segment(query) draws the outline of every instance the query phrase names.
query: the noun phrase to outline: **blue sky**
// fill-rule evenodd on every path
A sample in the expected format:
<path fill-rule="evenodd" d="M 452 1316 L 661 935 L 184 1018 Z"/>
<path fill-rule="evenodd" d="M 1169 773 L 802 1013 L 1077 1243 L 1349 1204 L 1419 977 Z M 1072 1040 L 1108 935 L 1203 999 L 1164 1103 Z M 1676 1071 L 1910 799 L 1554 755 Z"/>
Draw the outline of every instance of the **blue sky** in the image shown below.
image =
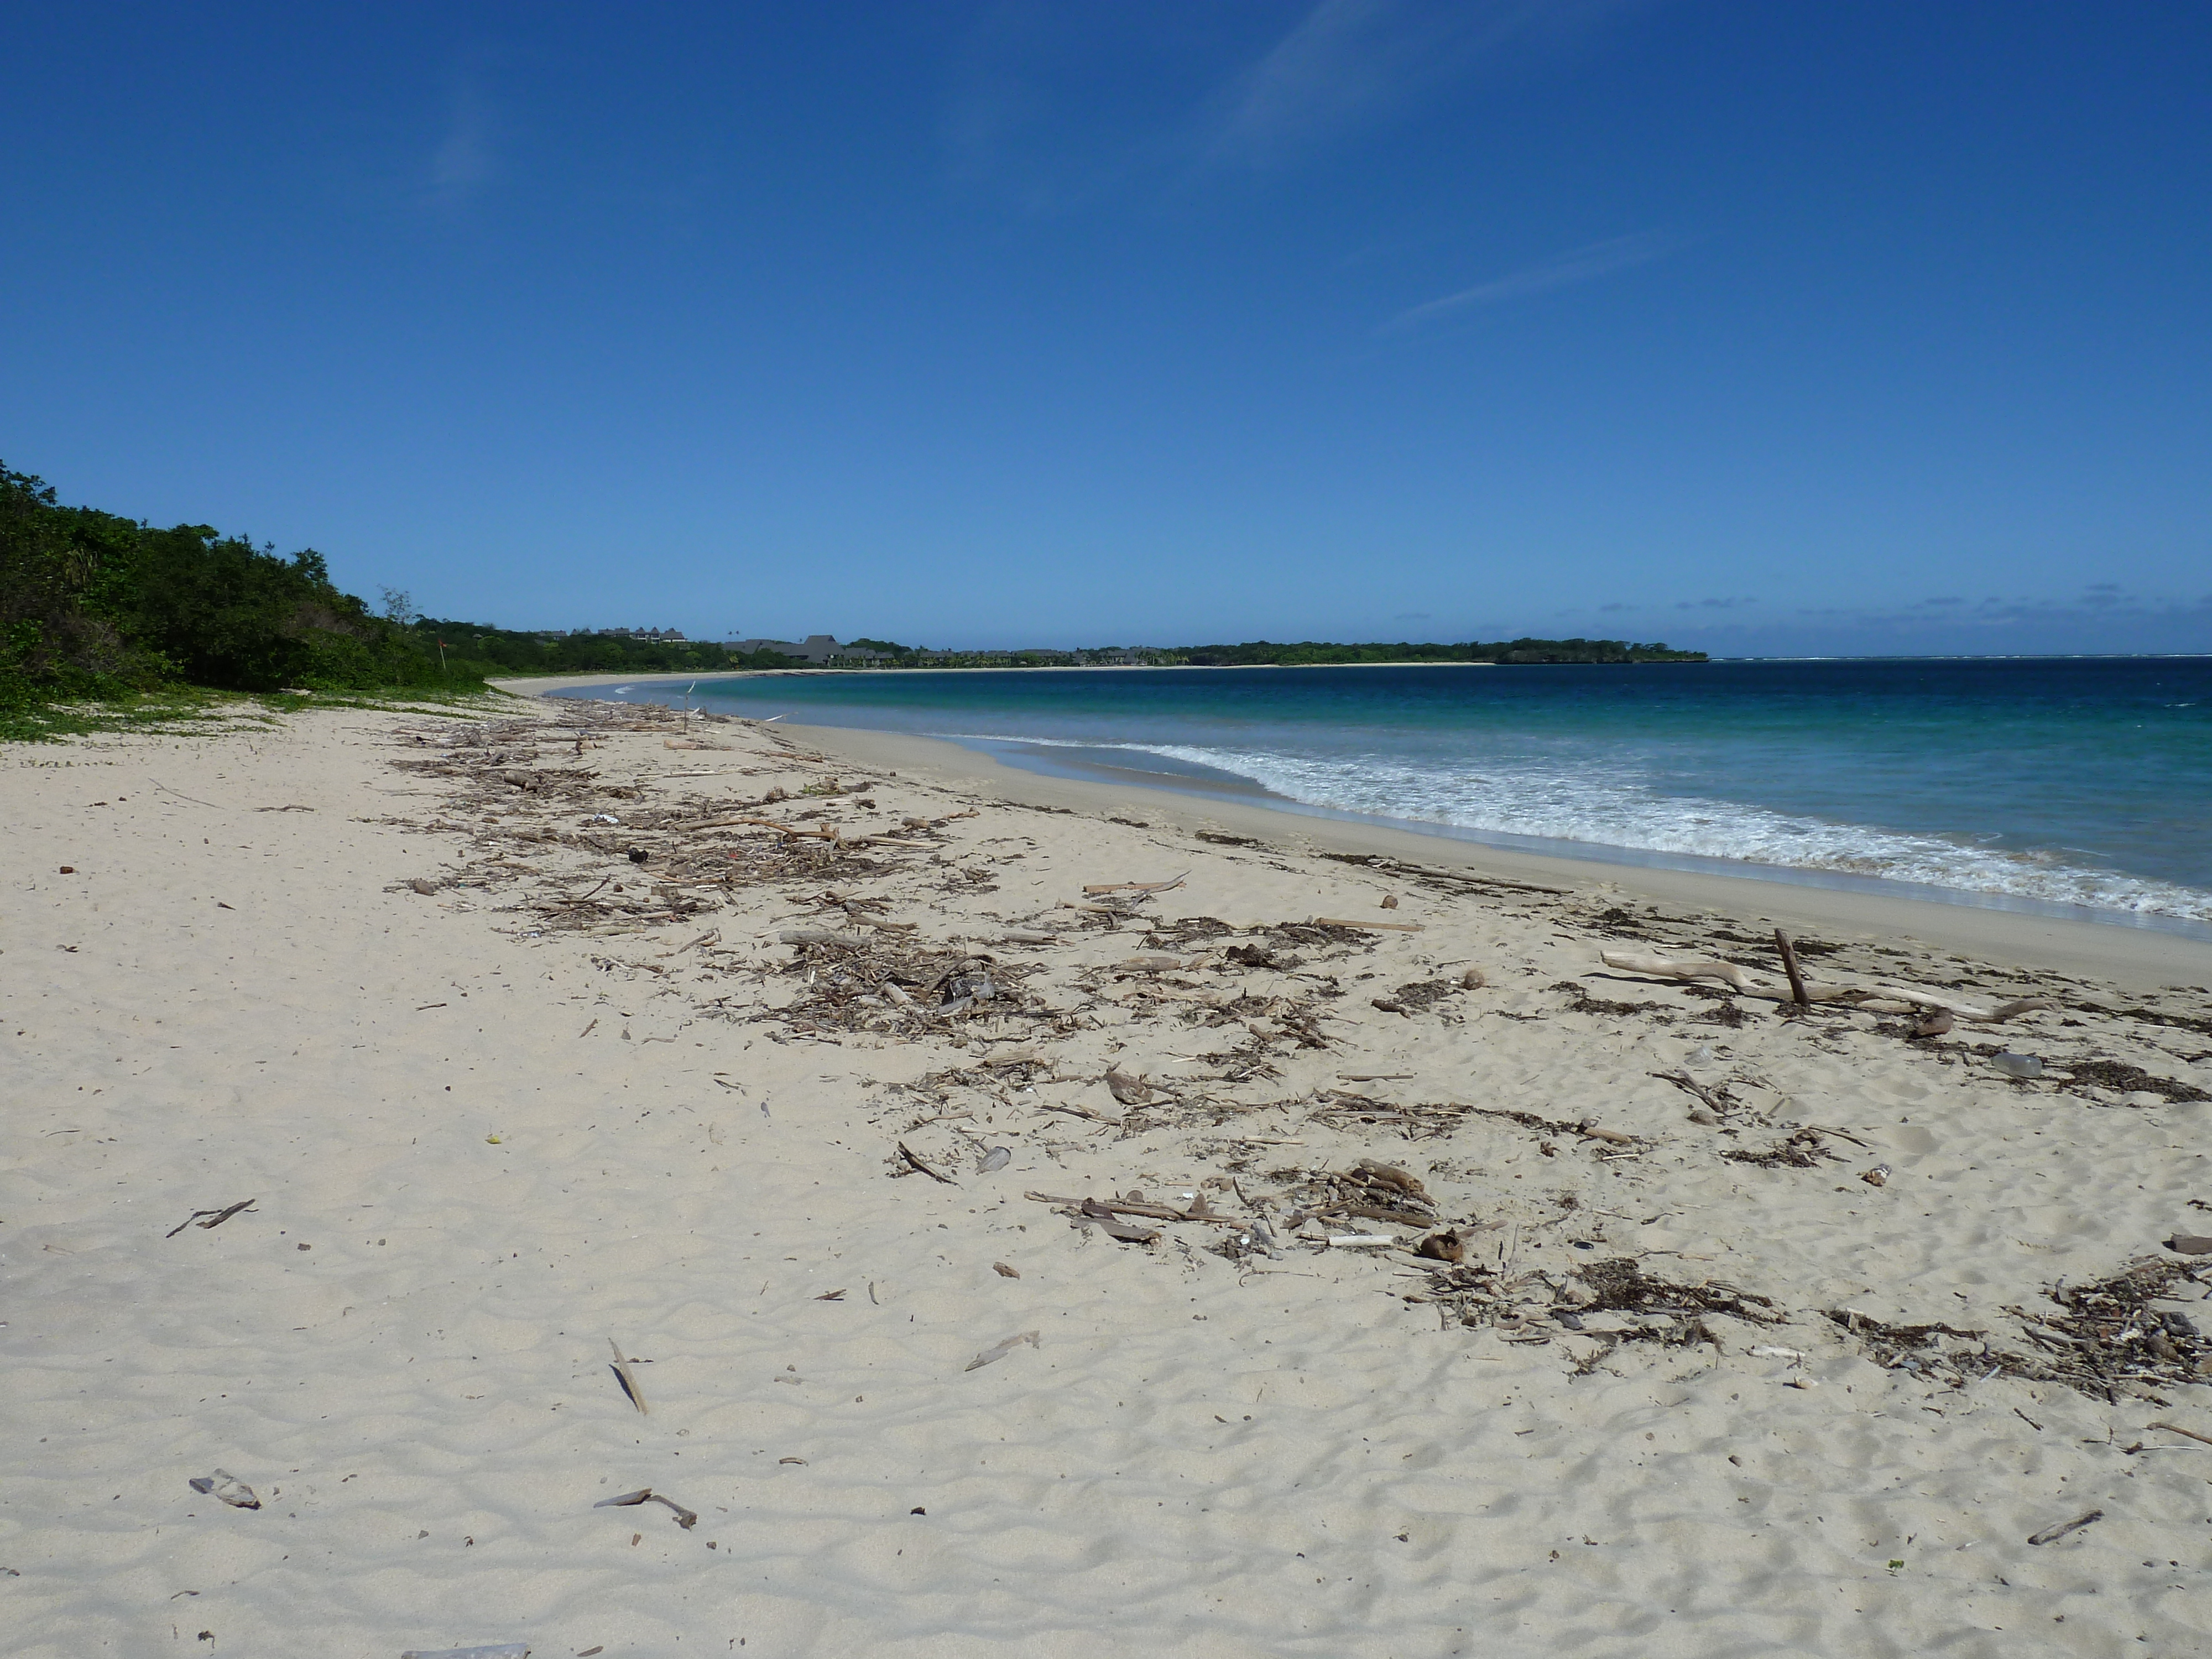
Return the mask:
<path fill-rule="evenodd" d="M 56 483 L 64 499 L 321 549 L 356 592 L 398 586 L 431 613 L 524 626 L 672 625 L 711 637 L 828 631 L 943 645 L 1604 634 L 1739 652 L 2212 649 L 2211 7 L 2032 3 L 1720 4 L 1686 0 L 1233 0 L 703 6 L 115 6 L 93 3 L 18 13 L 0 82 L 9 200 L 0 225 L 0 459 Z"/>

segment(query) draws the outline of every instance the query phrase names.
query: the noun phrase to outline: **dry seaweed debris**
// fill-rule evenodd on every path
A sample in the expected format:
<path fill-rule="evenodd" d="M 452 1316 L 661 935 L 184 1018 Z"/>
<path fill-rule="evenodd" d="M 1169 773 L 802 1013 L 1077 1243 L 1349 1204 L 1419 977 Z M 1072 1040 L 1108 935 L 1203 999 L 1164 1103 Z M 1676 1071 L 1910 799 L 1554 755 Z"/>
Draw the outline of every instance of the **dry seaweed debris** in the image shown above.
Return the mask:
<path fill-rule="evenodd" d="M 2151 1308 L 2152 1302 L 2169 1298 L 2179 1285 L 2202 1285 L 2212 1267 L 2148 1257 L 2107 1278 L 2081 1285 L 2057 1285 L 2046 1295 L 2063 1311 L 2055 1317 L 2012 1307 L 2006 1310 L 2023 1322 L 2023 1335 L 2051 1356 L 2049 1362 L 2020 1361 L 2017 1374 L 2049 1377 L 2111 1402 L 2122 1393 L 2146 1394 L 2145 1385 L 2212 1382 L 2212 1346 L 2187 1315 Z"/>
<path fill-rule="evenodd" d="M 1461 993 L 1462 987 L 1456 982 L 1439 979 L 1407 983 L 1386 996 L 1371 999 L 1372 1006 L 1380 1010 L 1409 1017 L 1434 1009 L 1439 1004 Z"/>
<path fill-rule="evenodd" d="M 2212 1346 L 2186 1315 L 2151 1306 L 2184 1285 L 2203 1285 L 2212 1266 L 2147 1257 L 2118 1273 L 2081 1285 L 2057 1285 L 2045 1294 L 2060 1310 L 2056 1316 L 2010 1306 L 2004 1310 L 2021 1322 L 2021 1334 L 2039 1353 L 2033 1356 L 1990 1347 L 1984 1333 L 1939 1324 L 1892 1324 L 1850 1308 L 1828 1310 L 1826 1316 L 1861 1343 L 1875 1363 L 1960 1385 L 1999 1375 L 2059 1383 L 2112 1404 L 2125 1394 L 2166 1404 L 2154 1387 L 2212 1382 Z"/>
<path fill-rule="evenodd" d="M 2122 1092 L 2146 1091 L 2162 1095 L 2168 1103 L 2181 1103 L 2212 1101 L 2212 1094 L 2184 1081 L 2158 1076 L 2132 1064 L 2108 1060 L 2054 1065 L 2053 1069 L 2065 1073 L 2068 1081 L 2059 1086 L 2064 1091 L 2079 1093 L 2085 1087 L 2100 1088 Z"/>
<path fill-rule="evenodd" d="M 1576 980 L 1563 980 L 1554 983 L 1550 989 L 1569 994 L 1572 1000 L 1567 1004 L 1565 1012 L 1597 1014 L 1619 1015 L 1649 1012 L 1661 1014 L 1670 1020 L 1679 1010 L 1663 1004 L 1649 1001 L 1632 1002 L 1598 998 L 1591 995 L 1587 987 Z"/>
<path fill-rule="evenodd" d="M 878 933 L 845 940 L 809 936 L 796 940 L 796 956 L 780 970 L 786 976 L 804 976 L 805 985 L 792 1003 L 753 1015 L 753 1019 L 779 1021 L 798 1031 L 841 1030 L 911 1035 L 945 1029 L 949 1022 L 999 1016 L 1050 1019 L 1054 1017 L 1021 990 L 1021 981 L 1042 970 L 1036 965 L 1006 963 L 988 954 L 918 945 Z"/>
<path fill-rule="evenodd" d="M 1787 1316 L 1771 1299 L 1716 1279 L 1695 1285 L 1673 1282 L 1645 1271 L 1638 1257 L 1619 1256 L 1587 1263 L 1563 1274 L 1467 1262 L 1431 1267 L 1427 1293 L 1413 1299 L 1440 1304 L 1447 1314 L 1468 1328 L 1493 1327 L 1509 1341 L 1541 1342 L 1565 1331 L 1596 1337 L 1601 1346 L 1574 1369 L 1586 1376 L 1622 1342 L 1654 1342 L 1666 1346 L 1723 1345 L 1705 1320 L 1717 1315 L 1761 1328 L 1787 1323 Z M 1598 1330 L 1584 1330 L 1593 1316 L 1621 1316 Z"/>
<path fill-rule="evenodd" d="M 1827 1147 L 1820 1129 L 1801 1127 L 1784 1139 L 1764 1149 L 1747 1148 L 1723 1152 L 1721 1156 L 1728 1161 L 1767 1168 L 1790 1167 L 1811 1168 L 1825 1161 L 1841 1161 L 1840 1156 Z"/>

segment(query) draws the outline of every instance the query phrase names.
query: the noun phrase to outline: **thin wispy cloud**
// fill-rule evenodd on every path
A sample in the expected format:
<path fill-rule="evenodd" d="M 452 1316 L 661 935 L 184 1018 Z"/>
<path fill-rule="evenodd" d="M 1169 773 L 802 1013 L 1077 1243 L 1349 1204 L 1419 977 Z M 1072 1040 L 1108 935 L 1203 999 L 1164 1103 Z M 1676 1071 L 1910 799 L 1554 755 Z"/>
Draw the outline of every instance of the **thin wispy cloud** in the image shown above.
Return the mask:
<path fill-rule="evenodd" d="M 1376 332 L 1387 334 L 1414 329 L 1454 315 L 1582 283 L 1663 258 L 1683 246 L 1681 239 L 1654 231 L 1614 238 L 1551 258 L 1409 308 L 1382 325 Z"/>
<path fill-rule="evenodd" d="M 430 156 L 428 198 L 438 206 L 450 210 L 465 205 L 495 179 L 501 169 L 494 140 L 494 121 L 489 104 L 473 87 L 457 84 L 450 99 L 447 126 Z"/>
<path fill-rule="evenodd" d="M 1489 55 L 1511 45 L 1549 46 L 1571 40 L 1595 24 L 1644 3 L 1633 0 L 1316 0 L 1291 28 L 1226 87 L 1212 149 L 1214 159 L 1264 164 L 1370 121 L 1397 114 Z"/>

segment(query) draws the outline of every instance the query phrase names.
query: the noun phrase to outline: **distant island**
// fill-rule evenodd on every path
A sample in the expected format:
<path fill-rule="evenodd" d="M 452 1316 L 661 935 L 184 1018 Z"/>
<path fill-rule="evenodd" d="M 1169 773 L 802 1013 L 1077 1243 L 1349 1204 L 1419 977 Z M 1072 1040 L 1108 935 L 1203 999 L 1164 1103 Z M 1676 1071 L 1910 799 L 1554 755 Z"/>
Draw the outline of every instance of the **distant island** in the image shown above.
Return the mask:
<path fill-rule="evenodd" d="M 638 629 L 531 633 L 499 629 L 486 624 L 424 620 L 413 625 L 449 641 L 471 660 L 489 663 L 501 673 L 709 672 L 775 669 L 892 669 L 1314 665 L 1403 663 L 1525 665 L 1553 664 L 1608 665 L 1705 662 L 1707 653 L 1613 640 L 1521 638 L 1506 641 L 1461 643 L 1271 641 L 1167 647 L 1112 646 L 1079 648 L 950 649 L 915 647 L 866 637 L 842 642 L 828 635 L 813 635 L 798 641 L 759 638 L 720 642 L 690 641 L 673 630 Z"/>

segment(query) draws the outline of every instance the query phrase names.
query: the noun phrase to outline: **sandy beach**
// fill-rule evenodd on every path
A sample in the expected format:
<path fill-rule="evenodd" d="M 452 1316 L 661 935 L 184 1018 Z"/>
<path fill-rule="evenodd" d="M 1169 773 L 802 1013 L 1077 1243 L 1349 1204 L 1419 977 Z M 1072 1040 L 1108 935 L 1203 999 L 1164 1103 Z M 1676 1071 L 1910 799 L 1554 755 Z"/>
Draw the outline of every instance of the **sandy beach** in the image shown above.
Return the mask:
<path fill-rule="evenodd" d="M 2212 1653 L 2212 1256 L 2169 1247 L 2212 1232 L 2212 946 L 2168 933 L 1510 854 L 1241 805 L 1027 775 L 927 741 L 514 698 L 491 718 L 328 710 L 209 735 L 118 737 L 0 751 L 15 859 L 0 939 L 10 998 L 0 1249 L 9 1368 L 0 1566 L 15 1652 L 374 1655 L 513 1643 L 539 1655 L 1765 1655 Z M 1794 1003 L 1771 935 L 1796 938 L 1814 1000 Z"/>

